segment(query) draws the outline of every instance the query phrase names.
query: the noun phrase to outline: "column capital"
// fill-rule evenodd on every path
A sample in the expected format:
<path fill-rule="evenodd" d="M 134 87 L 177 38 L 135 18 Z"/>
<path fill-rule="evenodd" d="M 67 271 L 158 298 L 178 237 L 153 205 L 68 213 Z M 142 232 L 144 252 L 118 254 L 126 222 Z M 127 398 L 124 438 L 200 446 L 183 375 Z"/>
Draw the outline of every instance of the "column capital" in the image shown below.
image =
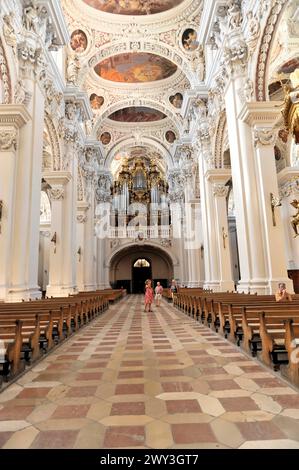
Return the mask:
<path fill-rule="evenodd" d="M 286 167 L 278 173 L 277 178 L 278 176 L 278 181 L 279 185 L 285 185 L 283 184 L 294 182 L 294 181 L 299 179 L 299 172 L 298 168 L 294 167 Z"/>
<path fill-rule="evenodd" d="M 25 106 L 21 104 L 2 104 L 0 111 L 0 127 L 5 126 L 14 127 L 15 129 L 19 129 L 25 125 L 31 118 L 30 114 Z"/>
<path fill-rule="evenodd" d="M 254 143 L 255 147 L 262 146 L 269 146 L 273 147 L 274 146 L 277 139 L 278 130 L 269 128 L 260 128 L 255 130 L 254 131 Z"/>
<path fill-rule="evenodd" d="M 229 190 L 229 187 L 223 184 L 219 184 L 219 183 L 217 184 L 213 184 L 213 195 L 216 197 L 222 197 L 226 198 L 228 194 Z"/>
<path fill-rule="evenodd" d="M 257 102 L 252 101 L 245 103 L 238 117 L 242 121 L 246 123 L 250 126 L 256 129 L 270 128 L 272 129 L 276 122 L 281 117 L 281 113 L 283 102 L 279 101 Z"/>
<path fill-rule="evenodd" d="M 231 170 L 229 169 L 211 169 L 206 171 L 205 176 L 208 182 L 215 183 L 215 184 L 224 185 L 230 180 L 231 176 Z"/>
<path fill-rule="evenodd" d="M 296 168 L 288 167 L 282 170 L 278 175 L 279 190 L 279 194 L 281 198 L 286 198 L 292 195 L 298 197 L 299 191 L 299 172 Z"/>

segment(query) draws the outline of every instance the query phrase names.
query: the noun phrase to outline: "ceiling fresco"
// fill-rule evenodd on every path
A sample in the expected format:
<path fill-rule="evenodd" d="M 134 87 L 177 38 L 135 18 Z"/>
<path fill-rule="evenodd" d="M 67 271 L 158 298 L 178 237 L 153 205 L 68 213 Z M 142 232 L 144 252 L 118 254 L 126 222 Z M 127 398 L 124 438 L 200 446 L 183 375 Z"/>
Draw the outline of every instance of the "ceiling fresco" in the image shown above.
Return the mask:
<path fill-rule="evenodd" d="M 167 116 L 161 112 L 155 109 L 150 108 L 140 106 L 142 107 L 130 107 L 124 108 L 115 112 L 109 116 L 109 119 L 120 122 L 150 122 L 159 121 L 166 118 Z"/>
<path fill-rule="evenodd" d="M 126 83 L 139 83 L 150 82 L 165 79 L 173 75 L 177 70 L 177 66 L 168 60 L 154 54 L 148 53 L 128 53 L 117 55 L 102 61 L 95 67 L 95 72 L 102 78 L 110 81 Z"/>
<path fill-rule="evenodd" d="M 183 0 L 82 0 L 87 4 L 92 7 L 98 10 L 108 13 L 118 14 L 125 15 L 146 15 L 160 13 L 168 10 L 175 7 L 183 2 Z"/>

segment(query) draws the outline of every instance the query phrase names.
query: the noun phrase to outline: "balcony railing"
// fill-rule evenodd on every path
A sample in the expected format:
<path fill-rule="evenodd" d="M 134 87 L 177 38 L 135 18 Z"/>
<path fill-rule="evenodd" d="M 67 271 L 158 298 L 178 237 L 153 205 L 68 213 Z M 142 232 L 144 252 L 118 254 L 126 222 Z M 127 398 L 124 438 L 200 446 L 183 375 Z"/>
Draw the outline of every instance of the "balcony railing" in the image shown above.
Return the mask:
<path fill-rule="evenodd" d="M 110 227 L 109 234 L 109 238 L 113 239 L 118 238 L 136 239 L 140 240 L 149 239 L 172 239 L 172 226 L 163 226 L 141 227 L 132 227 L 128 226 L 126 227 Z"/>

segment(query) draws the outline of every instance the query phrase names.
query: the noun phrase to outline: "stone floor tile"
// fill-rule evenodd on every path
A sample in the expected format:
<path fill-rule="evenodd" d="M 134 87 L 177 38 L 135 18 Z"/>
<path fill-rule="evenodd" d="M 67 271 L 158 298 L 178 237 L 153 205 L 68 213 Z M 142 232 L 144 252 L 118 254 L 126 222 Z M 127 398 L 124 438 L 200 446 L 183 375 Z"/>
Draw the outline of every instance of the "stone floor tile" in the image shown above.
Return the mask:
<path fill-rule="evenodd" d="M 137 447 L 145 445 L 145 430 L 143 426 L 115 426 L 111 427 L 108 427 L 105 434 L 104 443 L 104 447 L 109 448 Z"/>
<path fill-rule="evenodd" d="M 78 431 L 72 430 L 58 430 L 53 431 L 53 430 L 46 431 L 40 432 L 34 440 L 30 447 L 32 449 L 69 449 L 74 447 L 75 442 L 78 435 Z"/>
<path fill-rule="evenodd" d="M 110 448 L 135 449 L 150 448 L 207 449 L 264 447 L 277 448 L 297 447 L 299 419 L 299 394 L 276 374 L 212 331 L 165 303 L 151 316 L 143 313 L 142 297 L 135 296 L 111 306 L 107 312 L 56 349 L 0 394 L 0 447 L 9 448 Z"/>

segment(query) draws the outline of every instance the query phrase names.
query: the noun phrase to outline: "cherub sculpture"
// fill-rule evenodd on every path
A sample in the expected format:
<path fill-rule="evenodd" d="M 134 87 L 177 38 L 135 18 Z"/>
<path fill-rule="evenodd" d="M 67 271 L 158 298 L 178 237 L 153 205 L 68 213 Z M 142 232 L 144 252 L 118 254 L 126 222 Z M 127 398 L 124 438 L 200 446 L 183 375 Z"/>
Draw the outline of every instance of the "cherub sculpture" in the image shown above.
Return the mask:
<path fill-rule="evenodd" d="M 291 224 L 295 234 L 294 238 L 297 238 L 295 237 L 299 236 L 298 230 L 299 222 L 299 202 L 298 200 L 294 200 L 290 203 L 297 211 L 297 213 L 296 214 L 292 216 L 292 219 Z"/>

